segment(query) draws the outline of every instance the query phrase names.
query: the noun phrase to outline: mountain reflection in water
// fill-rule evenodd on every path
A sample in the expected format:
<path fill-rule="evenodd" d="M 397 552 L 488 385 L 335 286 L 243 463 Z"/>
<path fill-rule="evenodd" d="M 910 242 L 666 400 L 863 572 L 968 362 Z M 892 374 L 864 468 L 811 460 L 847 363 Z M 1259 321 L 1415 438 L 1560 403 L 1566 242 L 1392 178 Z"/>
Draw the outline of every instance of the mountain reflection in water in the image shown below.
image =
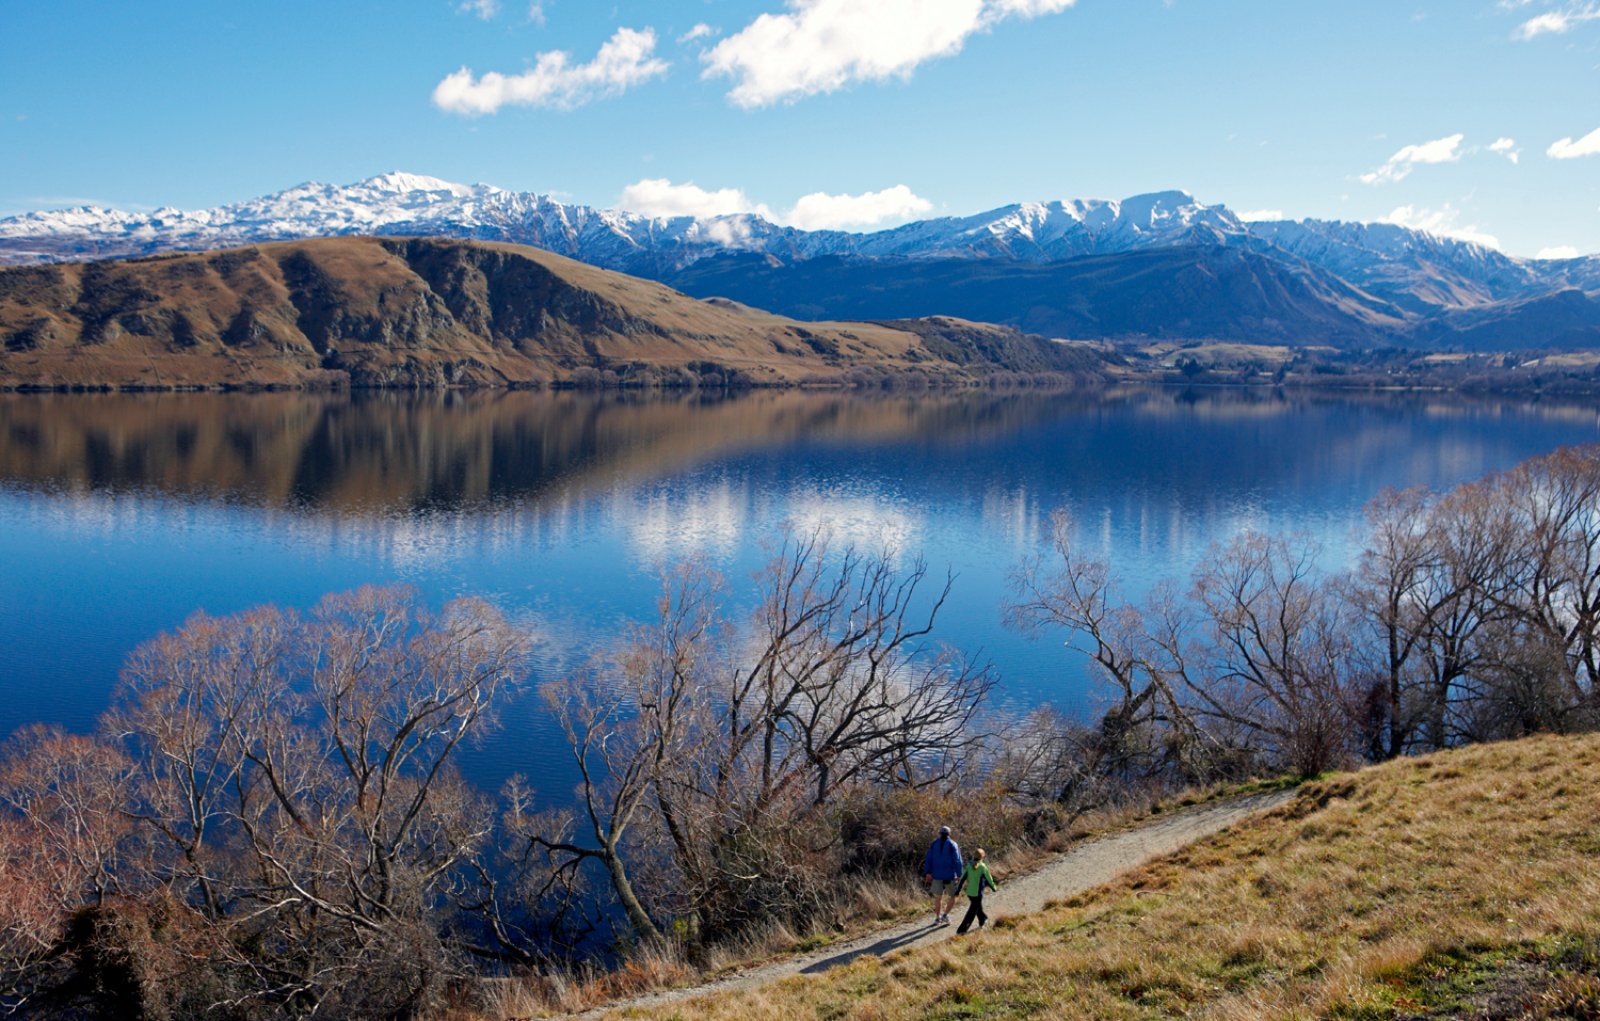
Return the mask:
<path fill-rule="evenodd" d="M 1093 707 L 1084 665 L 1053 640 L 1034 643 L 999 626 L 1009 570 L 1045 543 L 1050 512 L 1067 506 L 1090 542 L 1137 591 L 1161 576 L 1182 576 L 1210 543 L 1245 527 L 1312 531 L 1338 560 L 1345 558 L 1364 503 L 1384 486 L 1449 486 L 1562 444 L 1597 438 L 1593 405 L 1457 397 L 1224 390 L 1124 390 L 1102 392 L 862 396 L 788 391 L 737 395 L 516 393 L 0 396 L 0 711 L 0 734 L 37 719 L 86 729 L 108 702 L 120 661 L 132 647 L 201 608 L 220 614 L 268 601 L 305 607 L 326 592 L 372 582 L 410 581 L 436 601 L 470 591 L 498 601 L 543 636 L 540 677 L 558 672 L 614 634 L 620 621 L 652 613 L 662 561 L 704 553 L 739 589 L 784 525 L 829 528 L 838 540 L 891 544 L 959 577 L 938 631 L 945 640 L 991 657 L 1004 677 L 1003 699 L 1017 707 L 1049 699 L 1081 712 Z M 468 761 L 480 779 L 559 768 L 537 703 L 526 695 L 506 711 L 506 726 Z"/>
<path fill-rule="evenodd" d="M 960 443 L 1015 430 L 1060 413 L 1060 395 L 997 396 L 962 393 L 869 399 L 792 391 L 760 391 L 740 396 L 555 393 L 359 393 L 353 397 L 289 394 L 41 395 L 0 397 L 0 478 L 73 492 L 154 490 L 169 496 L 222 497 L 257 504 L 353 514 L 475 509 L 494 504 L 535 502 L 556 492 L 658 475 L 736 451 L 825 438 L 851 442 L 916 438 L 936 443 Z"/>

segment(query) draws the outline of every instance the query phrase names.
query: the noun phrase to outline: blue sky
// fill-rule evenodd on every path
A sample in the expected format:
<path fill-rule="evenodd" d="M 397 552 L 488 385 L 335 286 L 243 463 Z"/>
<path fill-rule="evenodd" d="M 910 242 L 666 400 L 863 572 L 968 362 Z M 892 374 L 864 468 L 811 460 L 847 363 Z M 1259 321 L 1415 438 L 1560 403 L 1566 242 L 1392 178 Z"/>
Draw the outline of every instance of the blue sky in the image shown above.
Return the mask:
<path fill-rule="evenodd" d="M 96 203 L 130 209 L 212 207 L 314 180 L 342 184 L 394 169 L 651 212 L 756 210 L 805 226 L 884 227 L 911 217 L 974 212 L 1015 201 L 1128 195 L 1177 187 L 1244 213 L 1400 222 L 1491 241 L 1515 255 L 1600 252 L 1600 0 L 624 0 L 446 0 L 242 3 L 151 0 L 146 3 L 0 0 L 0 212 Z"/>

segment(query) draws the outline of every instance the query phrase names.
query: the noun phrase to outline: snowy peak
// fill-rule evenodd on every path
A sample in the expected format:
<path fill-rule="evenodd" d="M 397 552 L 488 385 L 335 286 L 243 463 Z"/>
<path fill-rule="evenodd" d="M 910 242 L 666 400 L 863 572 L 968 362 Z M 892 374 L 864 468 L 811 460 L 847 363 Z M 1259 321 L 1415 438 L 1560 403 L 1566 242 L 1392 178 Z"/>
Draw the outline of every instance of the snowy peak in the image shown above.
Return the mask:
<path fill-rule="evenodd" d="M 166 208 L 143 214 L 88 206 L 0 218 L 0 265 L 143 254 L 323 236 L 376 234 L 445 236 L 529 244 L 623 272 L 659 277 L 717 256 L 754 254 L 783 265 L 821 257 L 900 259 L 1002 259 L 1043 263 L 1172 246 L 1237 247 L 1333 273 L 1352 285 L 1413 311 L 1471 306 L 1569 287 L 1600 291 L 1600 257 L 1545 263 L 1514 259 L 1480 245 L 1390 224 L 1308 220 L 1244 223 L 1223 204 L 1207 205 L 1184 190 L 1158 191 L 1119 199 L 1075 199 L 1017 203 L 966 216 L 933 218 L 877 232 L 803 231 L 748 214 L 662 218 L 562 203 L 535 192 L 517 192 L 396 170 L 342 186 L 308 182 L 276 193 L 212 209 L 188 211 Z"/>
<path fill-rule="evenodd" d="M 1466 308 L 1531 294 L 1564 284 L 1531 260 L 1519 260 L 1477 243 L 1392 224 L 1305 219 L 1298 221 L 1263 221 L 1250 224 L 1253 234 L 1275 247 L 1330 270 L 1362 288 L 1383 295 L 1412 310 L 1422 311 L 1429 307 Z"/>
<path fill-rule="evenodd" d="M 1206 207 L 1201 206 L 1185 191 L 1167 191 L 1131 197 L 1118 204 L 1118 220 L 1130 226 L 1146 228 L 1157 228 L 1175 222 L 1187 222 Z"/>
<path fill-rule="evenodd" d="M 436 235 L 527 243 L 623 271 L 646 272 L 666 266 L 681 267 L 726 252 L 756 252 L 783 259 L 841 256 L 926 258 L 997 257 L 1040 262 L 1121 251 L 1143 246 L 1184 243 L 1199 225 L 1212 235 L 1238 233 L 1244 229 L 1224 206 L 1205 206 L 1183 191 L 1158 192 L 1117 201 L 1100 199 L 1023 203 L 970 216 L 923 221 L 880 232 L 799 231 L 748 213 L 708 218 L 653 218 L 629 212 L 563 204 L 537 193 L 508 191 L 484 184 L 469 185 L 397 170 L 342 186 L 310 181 L 270 195 L 204 211 L 162 210 L 147 214 L 89 208 L 29 214 L 0 221 L 0 262 L 17 262 L 137 254 L 319 236 L 362 234 Z"/>
<path fill-rule="evenodd" d="M 1019 203 L 964 217 L 923 221 L 886 231 L 859 236 L 852 253 L 873 256 L 945 257 L 1002 257 L 1036 262 L 1195 242 L 1197 230 L 1209 241 L 1228 236 L 1246 237 L 1248 230 L 1226 206 L 1207 206 L 1180 190 L 1131 197 L 1123 200 L 1083 199 Z"/>
<path fill-rule="evenodd" d="M 394 171 L 366 179 L 348 187 L 350 191 L 361 190 L 384 194 L 405 195 L 416 191 L 430 195 L 468 196 L 487 186 L 469 186 L 446 181 L 435 177 L 413 174 L 401 171 Z"/>

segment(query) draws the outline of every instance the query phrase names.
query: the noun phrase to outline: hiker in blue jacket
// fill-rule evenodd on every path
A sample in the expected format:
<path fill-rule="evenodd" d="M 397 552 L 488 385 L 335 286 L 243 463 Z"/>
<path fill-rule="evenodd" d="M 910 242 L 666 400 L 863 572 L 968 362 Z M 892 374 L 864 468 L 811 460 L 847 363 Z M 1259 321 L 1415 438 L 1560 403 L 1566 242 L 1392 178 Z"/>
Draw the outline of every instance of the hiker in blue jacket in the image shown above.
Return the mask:
<path fill-rule="evenodd" d="M 964 863 L 959 846 L 950 836 L 950 826 L 941 826 L 938 837 L 930 846 L 925 856 L 922 870 L 924 879 L 932 894 L 935 914 L 934 925 L 949 925 L 948 913 L 954 905 L 960 879 L 964 870 Z"/>

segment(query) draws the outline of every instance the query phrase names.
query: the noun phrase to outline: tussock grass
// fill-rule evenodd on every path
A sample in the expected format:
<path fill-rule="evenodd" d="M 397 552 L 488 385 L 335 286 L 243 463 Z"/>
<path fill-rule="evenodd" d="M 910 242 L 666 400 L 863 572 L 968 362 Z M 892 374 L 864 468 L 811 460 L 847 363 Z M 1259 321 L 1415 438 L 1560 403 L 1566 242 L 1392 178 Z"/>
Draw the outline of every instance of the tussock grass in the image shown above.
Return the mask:
<path fill-rule="evenodd" d="M 869 877 L 846 884 L 828 916 L 803 933 L 781 922 L 706 949 L 695 966 L 672 944 L 648 948 L 616 973 L 588 963 L 487 981 L 482 997 L 483 1012 L 464 1007 L 446 1021 L 542 1017 L 586 1011 L 643 994 L 689 985 L 702 979 L 725 977 L 780 957 L 815 951 L 927 913 L 929 901 L 912 872 L 900 877 Z M 991 866 L 1005 882 L 1031 871 L 1073 845 L 1137 825 L 1170 812 L 1224 798 L 1289 787 L 1298 781 L 1284 777 L 1174 791 L 1135 791 L 1116 804 L 1086 812 L 1037 843 L 1018 839 L 990 859 Z M 995 928 L 1013 927 L 1013 919 L 995 918 Z"/>
<path fill-rule="evenodd" d="M 1600 737 L 1546 737 L 1464 749 L 1319 779 L 1287 805 L 1092 893 L 962 940 L 856 963 L 825 975 L 650 1009 L 624 1008 L 613 1017 L 794 1021 L 799 1018 L 866 1019 L 1073 1017 L 1105 1019 L 1179 1017 L 1261 1021 L 1288 1018 L 1399 1019 L 1434 1016 L 1424 1008 L 1443 961 L 1526 955 L 1555 940 L 1593 939 L 1600 923 Z M 1592 986 L 1581 975 L 1561 977 L 1530 996 L 1554 1001 L 1584 1002 Z"/>
<path fill-rule="evenodd" d="M 605 1003 L 688 983 L 699 975 L 668 948 L 645 948 L 634 954 L 615 971 L 589 966 L 577 966 L 567 970 L 548 969 L 537 974 L 492 981 L 484 985 L 482 1013 L 465 1007 L 456 1011 L 442 1021 L 480 1021 L 484 1018 L 520 1019 L 578 1012 Z"/>

